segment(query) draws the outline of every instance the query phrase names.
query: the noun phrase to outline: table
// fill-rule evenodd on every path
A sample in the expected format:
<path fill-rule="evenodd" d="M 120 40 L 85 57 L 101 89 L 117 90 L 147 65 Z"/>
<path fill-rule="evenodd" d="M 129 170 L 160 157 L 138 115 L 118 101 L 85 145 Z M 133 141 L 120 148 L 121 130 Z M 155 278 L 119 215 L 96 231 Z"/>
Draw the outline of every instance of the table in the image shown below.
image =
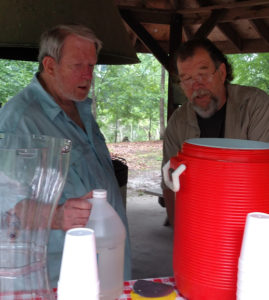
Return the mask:
<path fill-rule="evenodd" d="M 172 285 L 175 289 L 177 294 L 177 300 L 184 300 L 184 298 L 180 296 L 177 290 L 176 291 L 176 286 L 175 281 L 173 277 L 164 277 L 160 278 L 149 278 L 145 280 L 150 280 L 155 282 L 164 283 Z M 136 281 L 137 280 L 130 280 L 132 281 L 128 281 L 124 282 L 124 289 L 123 294 L 116 300 L 131 300 L 131 298 L 130 294 L 132 290 L 133 286 Z"/>
<path fill-rule="evenodd" d="M 183 297 L 179 295 L 178 291 L 176 290 L 176 286 L 175 281 L 173 277 L 164 277 L 160 278 L 148 278 L 144 280 L 149 280 L 155 282 L 164 283 L 172 285 L 174 287 L 177 294 L 176 300 L 184 300 L 184 298 Z M 124 290 L 122 295 L 117 299 L 114 300 L 131 300 L 131 298 L 130 294 L 132 290 L 133 286 L 136 281 L 137 280 L 131 280 L 129 281 L 125 281 L 124 284 Z M 29 299 L 29 294 L 28 294 L 25 292 L 16 292 L 15 295 L 15 300 L 22 300 Z M 57 294 L 57 290 L 55 289 L 54 288 L 54 293 Z M 34 300 L 43 300 L 41 298 L 37 298 Z M 14 295 L 13 293 L 13 298 L 11 299 L 14 299 Z M 0 298 L 1 300 L 1 296 Z"/>

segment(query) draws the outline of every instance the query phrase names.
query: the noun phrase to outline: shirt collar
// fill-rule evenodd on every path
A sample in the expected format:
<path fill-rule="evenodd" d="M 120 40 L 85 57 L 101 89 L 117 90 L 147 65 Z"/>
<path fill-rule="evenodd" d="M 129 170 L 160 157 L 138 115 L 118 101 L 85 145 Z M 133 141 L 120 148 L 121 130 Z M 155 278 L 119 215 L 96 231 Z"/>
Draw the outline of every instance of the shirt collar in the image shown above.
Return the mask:
<path fill-rule="evenodd" d="M 53 98 L 43 87 L 40 83 L 38 79 L 38 77 L 39 73 L 36 73 L 32 80 L 30 84 L 34 89 L 38 91 L 38 95 L 37 100 L 47 115 L 51 120 L 54 120 L 59 114 L 64 113 L 61 107 L 57 104 Z M 78 107 L 91 104 L 92 100 L 88 98 L 84 101 L 80 102 L 75 102 Z"/>

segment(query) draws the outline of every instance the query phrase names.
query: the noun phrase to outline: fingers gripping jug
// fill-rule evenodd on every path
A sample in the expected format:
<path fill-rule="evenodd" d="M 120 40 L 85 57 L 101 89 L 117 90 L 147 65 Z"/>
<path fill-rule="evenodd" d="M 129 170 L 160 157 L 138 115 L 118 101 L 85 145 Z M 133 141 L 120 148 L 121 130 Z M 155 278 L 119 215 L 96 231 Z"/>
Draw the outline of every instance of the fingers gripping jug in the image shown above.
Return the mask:
<path fill-rule="evenodd" d="M 95 233 L 97 257 L 98 271 L 100 283 L 100 300 L 110 300 L 118 297 L 121 295 L 123 288 L 124 253 L 126 234 L 125 228 L 119 216 L 108 202 L 107 199 L 107 190 L 97 189 L 93 191 L 93 198 L 89 200 L 92 204 L 92 211 L 87 224 L 86 227 L 93 229 Z"/>

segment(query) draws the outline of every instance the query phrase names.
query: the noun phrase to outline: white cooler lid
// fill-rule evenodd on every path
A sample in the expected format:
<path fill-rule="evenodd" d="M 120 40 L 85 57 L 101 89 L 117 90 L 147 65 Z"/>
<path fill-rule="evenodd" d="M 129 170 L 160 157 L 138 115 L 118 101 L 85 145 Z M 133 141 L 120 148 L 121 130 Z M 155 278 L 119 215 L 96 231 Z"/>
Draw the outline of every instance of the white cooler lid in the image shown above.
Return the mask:
<path fill-rule="evenodd" d="M 262 142 L 258 141 L 248 140 L 235 139 L 223 138 L 193 138 L 185 141 L 186 143 L 201 146 L 216 148 L 232 149 L 251 150 L 269 149 L 269 143 Z"/>

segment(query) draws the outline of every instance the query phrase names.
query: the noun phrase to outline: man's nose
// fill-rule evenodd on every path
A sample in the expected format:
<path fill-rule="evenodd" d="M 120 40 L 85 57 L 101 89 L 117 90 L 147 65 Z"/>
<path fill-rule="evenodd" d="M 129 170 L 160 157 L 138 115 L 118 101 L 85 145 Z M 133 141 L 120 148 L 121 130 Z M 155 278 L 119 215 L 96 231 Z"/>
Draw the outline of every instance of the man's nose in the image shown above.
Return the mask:
<path fill-rule="evenodd" d="M 196 79 L 193 79 L 192 85 L 192 89 L 195 90 L 196 90 L 200 89 L 203 85 L 202 81 L 198 78 L 194 78 Z"/>

